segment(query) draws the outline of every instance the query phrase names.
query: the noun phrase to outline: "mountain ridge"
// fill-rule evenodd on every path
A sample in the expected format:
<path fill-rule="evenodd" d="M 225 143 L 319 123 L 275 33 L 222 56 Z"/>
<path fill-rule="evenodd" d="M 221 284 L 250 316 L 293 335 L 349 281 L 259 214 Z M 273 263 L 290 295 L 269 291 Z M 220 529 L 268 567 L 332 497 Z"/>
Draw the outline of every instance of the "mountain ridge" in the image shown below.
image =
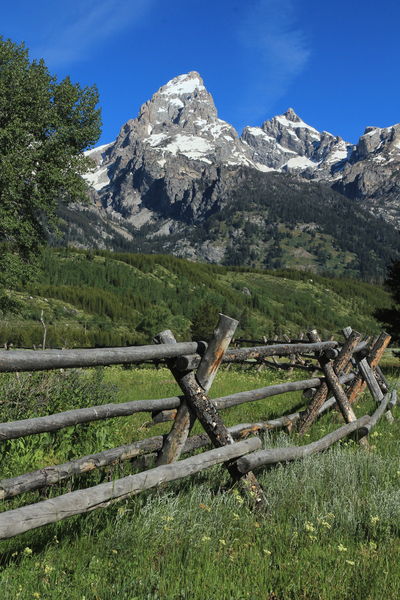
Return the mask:
<path fill-rule="evenodd" d="M 344 243 L 339 219 L 370 221 L 366 229 L 378 231 L 371 239 L 375 276 L 381 277 L 393 245 L 393 256 L 400 248 L 394 232 L 400 217 L 397 168 L 400 163 L 399 124 L 386 129 L 368 128 L 356 146 L 328 132 L 321 132 L 306 123 L 291 109 L 265 122 L 259 127 L 245 127 L 240 137 L 232 125 L 218 118 L 217 109 L 199 74 L 193 71 L 174 78 L 162 87 L 140 108 L 138 116 L 123 125 L 115 141 L 89 151 L 97 166 L 85 177 L 90 186 L 91 204 L 64 212 L 67 243 L 107 248 L 121 248 L 124 242 L 128 250 L 149 250 L 149 243 L 159 252 L 169 252 L 196 260 L 228 264 L 238 242 L 242 246 L 246 222 L 259 229 L 259 253 L 252 259 L 249 253 L 242 259 L 250 266 L 295 266 L 322 271 L 328 262 L 316 257 L 313 240 L 316 236 L 337 253 L 337 267 L 341 273 L 358 274 L 362 271 L 360 253 L 366 256 L 364 249 L 354 255 Z M 214 216 L 228 214 L 237 189 L 243 190 L 239 210 L 242 222 L 235 228 L 227 221 L 218 239 L 204 239 L 204 232 L 210 231 L 209 221 Z M 305 236 L 291 254 L 288 249 L 298 235 L 289 236 L 285 251 L 282 236 L 289 224 L 314 231 L 315 235 Z M 331 202 L 337 206 L 338 223 L 335 232 L 325 221 L 321 213 Z M 293 204 L 290 195 L 306 208 L 311 202 L 316 220 L 311 222 Z M 279 205 L 283 201 L 299 215 L 297 223 L 282 215 Z M 296 254 L 311 255 L 312 260 L 292 260 Z M 264 227 L 275 233 L 268 240 L 260 231 Z M 268 262 L 272 247 L 276 249 L 273 263 Z M 360 239 L 360 247 L 367 246 L 367 239 Z"/>

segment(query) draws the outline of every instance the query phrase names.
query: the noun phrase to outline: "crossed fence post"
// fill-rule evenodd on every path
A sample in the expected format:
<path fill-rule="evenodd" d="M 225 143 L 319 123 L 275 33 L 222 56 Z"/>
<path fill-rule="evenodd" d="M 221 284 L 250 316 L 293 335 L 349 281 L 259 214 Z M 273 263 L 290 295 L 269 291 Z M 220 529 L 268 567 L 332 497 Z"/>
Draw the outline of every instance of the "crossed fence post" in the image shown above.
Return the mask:
<path fill-rule="evenodd" d="M 223 357 L 239 322 L 220 313 L 218 324 L 213 337 L 203 355 L 196 372 L 192 368 L 183 372 L 176 368 L 173 361 L 168 361 L 168 366 L 181 389 L 184 395 L 176 415 L 175 421 L 159 455 L 157 464 L 161 465 L 176 461 L 179 457 L 196 418 L 197 417 L 208 435 L 212 443 L 216 448 L 232 444 L 234 440 L 223 421 L 212 401 L 207 394 L 211 386 Z M 243 475 L 238 469 L 235 461 L 231 461 L 224 464 L 234 481 L 239 483 L 242 490 L 251 500 L 256 507 L 266 507 L 266 499 L 263 491 L 255 476 L 251 471 Z M 158 335 L 155 340 L 161 343 L 177 343 L 171 331 L 167 330 Z"/>

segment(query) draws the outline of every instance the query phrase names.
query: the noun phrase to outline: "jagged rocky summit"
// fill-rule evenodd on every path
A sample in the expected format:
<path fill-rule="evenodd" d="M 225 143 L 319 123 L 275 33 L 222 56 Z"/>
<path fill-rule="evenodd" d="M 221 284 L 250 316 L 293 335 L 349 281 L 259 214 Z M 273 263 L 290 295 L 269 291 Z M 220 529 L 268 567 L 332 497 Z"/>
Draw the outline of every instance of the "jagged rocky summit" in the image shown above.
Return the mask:
<path fill-rule="evenodd" d="M 174 78 L 162 87 L 140 109 L 138 116 L 124 124 L 115 142 L 88 151 L 97 166 L 85 177 L 91 187 L 91 205 L 64 213 L 68 226 L 67 242 L 90 246 L 171 252 L 181 256 L 215 262 L 239 262 L 242 254 L 244 262 L 265 266 L 290 265 L 298 259 L 300 268 L 314 268 L 319 261 L 306 238 L 290 253 L 278 237 L 288 237 L 287 226 L 292 226 L 335 245 L 345 268 L 358 269 L 362 259 L 322 221 L 317 209 L 354 214 L 359 221 L 379 219 L 379 231 L 383 231 L 382 219 L 388 223 L 387 228 L 398 225 L 400 213 L 399 190 L 400 124 L 386 129 L 368 128 L 355 146 L 325 131 L 320 132 L 303 121 L 292 109 L 263 123 L 260 127 L 246 127 L 240 137 L 230 124 L 218 118 L 216 107 L 199 74 L 194 71 Z M 241 250 L 247 236 L 250 248 L 257 229 L 269 231 L 270 235 L 263 234 L 257 241 L 258 254 L 254 260 L 248 257 L 257 252 Z M 286 215 L 282 202 L 296 217 L 296 222 Z"/>

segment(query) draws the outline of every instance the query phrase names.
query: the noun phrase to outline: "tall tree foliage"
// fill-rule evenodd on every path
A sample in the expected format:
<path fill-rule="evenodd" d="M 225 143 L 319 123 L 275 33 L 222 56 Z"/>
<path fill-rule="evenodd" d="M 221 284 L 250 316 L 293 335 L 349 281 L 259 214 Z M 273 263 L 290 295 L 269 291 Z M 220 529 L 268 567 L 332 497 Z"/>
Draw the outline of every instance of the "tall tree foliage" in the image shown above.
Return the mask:
<path fill-rule="evenodd" d="M 98 94 L 96 87 L 81 87 L 67 77 L 59 82 L 48 70 L 43 60 L 30 61 L 27 48 L 0 37 L 0 289 L 32 273 L 36 257 L 45 239 L 45 230 L 55 224 L 57 203 L 83 199 L 86 194 L 87 187 L 81 176 L 91 167 L 91 160 L 83 155 L 84 150 L 96 142 L 100 134 L 100 112 L 97 108 Z"/>
<path fill-rule="evenodd" d="M 387 278 L 385 283 L 391 294 L 394 304 L 391 308 L 384 308 L 378 309 L 375 313 L 375 317 L 383 323 L 392 337 L 394 341 L 400 341 L 400 261 L 394 261 L 389 268 Z"/>

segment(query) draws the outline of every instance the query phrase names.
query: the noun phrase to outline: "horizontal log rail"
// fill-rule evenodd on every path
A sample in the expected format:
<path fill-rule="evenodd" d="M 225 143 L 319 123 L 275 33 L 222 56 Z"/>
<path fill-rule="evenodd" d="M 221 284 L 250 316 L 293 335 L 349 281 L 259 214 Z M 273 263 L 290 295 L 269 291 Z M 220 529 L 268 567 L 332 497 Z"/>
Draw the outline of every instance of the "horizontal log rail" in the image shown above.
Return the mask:
<path fill-rule="evenodd" d="M 273 465 L 284 462 L 288 462 L 307 457 L 314 453 L 322 451 L 328 448 L 336 442 L 346 437 L 365 426 L 369 423 L 370 419 L 369 415 L 365 415 L 359 419 L 345 425 L 314 442 L 303 446 L 294 446 L 264 450 L 253 453 L 248 459 L 240 459 L 237 464 L 240 472 L 245 473 L 249 470 L 251 470 L 268 465 Z"/>
<path fill-rule="evenodd" d="M 262 450 L 251 454 L 238 460 L 237 465 L 240 472 L 245 473 L 249 470 L 253 470 L 260 467 L 268 465 L 273 465 L 284 462 L 288 462 L 304 458 L 318 452 L 324 451 L 338 441 L 347 437 L 354 432 L 358 432 L 360 438 L 368 435 L 373 428 L 385 412 L 391 399 L 390 393 L 385 396 L 380 405 L 372 415 L 365 415 L 341 427 L 318 440 L 309 444 L 302 446 L 295 446 Z"/>
<path fill-rule="evenodd" d="M 214 449 L 198 455 L 177 462 L 162 466 L 86 489 L 74 491 L 54 498 L 5 512 L 0 514 L 0 539 L 6 539 L 41 526 L 62 520 L 74 515 L 81 514 L 109 505 L 111 502 L 129 497 L 162 484 L 182 478 L 204 470 L 214 465 L 224 463 L 261 448 L 261 441 L 258 437 L 245 440 Z"/>
<path fill-rule="evenodd" d="M 122 403 L 116 403 L 76 409 L 44 416 L 3 423 L 0 424 L 0 440 L 4 441 L 41 433 L 56 431 L 71 426 L 111 418 L 128 416 L 142 412 L 159 412 L 179 408 L 181 401 L 181 396 L 160 399 L 138 400 Z M 213 402 L 217 409 L 226 408 L 247 402 L 257 401 L 265 398 L 289 392 L 309 389 L 320 385 L 324 378 L 313 378 L 307 380 L 278 384 L 245 392 L 241 392 L 214 399 Z M 341 382 L 346 384 L 353 376 L 346 376 Z"/>
<path fill-rule="evenodd" d="M 16 372 L 86 367 L 103 366 L 121 364 L 139 363 L 144 361 L 178 357 L 183 354 L 204 353 L 204 342 L 183 342 L 178 344 L 154 345 L 97 349 L 55 350 L 0 351 L 0 372 Z"/>
<path fill-rule="evenodd" d="M 17 372 L 100 366 L 120 364 L 132 364 L 152 360 L 157 360 L 195 354 L 199 354 L 199 359 L 204 352 L 205 342 L 183 342 L 174 344 L 158 344 L 142 346 L 97 349 L 55 350 L 24 350 L 18 351 L 0 350 L 0 372 Z M 332 341 L 328 341 L 317 344 L 280 344 L 250 348 L 232 349 L 227 351 L 224 362 L 232 362 L 243 357 L 254 358 L 265 356 L 281 356 L 293 354 L 300 350 L 304 353 L 322 351 L 328 348 L 335 348 L 339 343 Z"/>

